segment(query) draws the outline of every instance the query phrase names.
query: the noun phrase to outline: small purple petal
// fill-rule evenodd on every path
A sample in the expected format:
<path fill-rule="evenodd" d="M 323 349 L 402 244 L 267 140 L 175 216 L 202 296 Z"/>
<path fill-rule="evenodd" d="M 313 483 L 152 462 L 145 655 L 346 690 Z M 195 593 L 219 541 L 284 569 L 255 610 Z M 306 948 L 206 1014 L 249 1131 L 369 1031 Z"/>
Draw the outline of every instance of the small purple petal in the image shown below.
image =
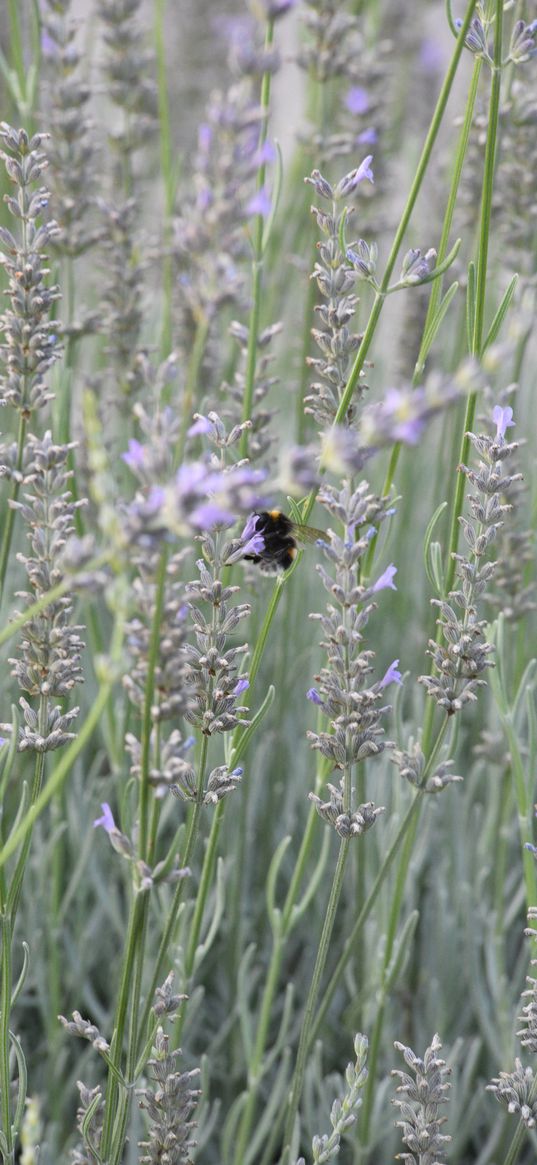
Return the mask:
<path fill-rule="evenodd" d="M 441 71 L 444 67 L 445 55 L 439 42 L 432 38 L 426 36 L 421 43 L 419 53 L 419 61 L 420 65 L 425 72 L 431 74 L 435 74 Z"/>
<path fill-rule="evenodd" d="M 378 139 L 378 131 L 373 127 L 369 127 L 359 134 L 356 139 L 357 144 L 373 145 L 377 143 Z"/>
<path fill-rule="evenodd" d="M 199 435 L 204 435 L 212 432 L 212 425 L 208 418 L 199 414 L 195 414 L 195 418 L 194 422 L 187 431 L 187 436 L 192 437 Z"/>
<path fill-rule="evenodd" d="M 355 185 L 367 178 L 372 184 L 374 181 L 373 171 L 371 167 L 371 163 L 373 159 L 373 155 L 368 155 L 361 163 L 356 172 Z"/>
<path fill-rule="evenodd" d="M 136 439 L 130 439 L 128 445 L 129 443 L 128 451 L 120 455 L 122 458 L 129 467 L 134 470 L 143 467 L 145 460 L 145 447 Z"/>
<path fill-rule="evenodd" d="M 236 519 L 235 515 L 214 503 L 209 502 L 200 505 L 188 515 L 188 522 L 192 527 L 202 530 L 208 530 L 217 525 L 230 525 L 234 523 Z"/>
<path fill-rule="evenodd" d="M 0 736 L 0 747 L 7 743 L 7 739 Z"/>
<path fill-rule="evenodd" d="M 241 541 L 249 541 L 257 531 L 257 524 L 259 519 L 259 515 L 253 512 L 248 518 L 240 536 Z"/>
<path fill-rule="evenodd" d="M 509 406 L 503 407 L 497 404 L 492 411 L 492 419 L 496 426 L 496 441 L 504 441 L 505 437 L 505 432 L 508 427 L 514 427 L 515 423 L 513 420 L 513 409 Z"/>
<path fill-rule="evenodd" d="M 233 695 L 238 696 L 248 689 L 250 685 L 248 680 L 244 678 L 240 678 L 237 682 L 233 690 Z"/>
<path fill-rule="evenodd" d="M 402 684 L 402 674 L 398 669 L 399 659 L 395 659 L 387 670 L 380 682 L 380 687 L 383 689 L 391 683 L 394 682 L 400 685 Z"/>
<path fill-rule="evenodd" d="M 345 104 L 350 113 L 361 115 L 368 110 L 370 103 L 368 94 L 365 88 L 358 86 L 353 86 L 348 92 L 345 100 Z"/>
<path fill-rule="evenodd" d="M 165 501 L 166 495 L 164 488 L 161 486 L 154 485 L 149 490 L 146 501 L 149 508 L 156 514 L 162 507 Z"/>
<path fill-rule="evenodd" d="M 373 594 L 383 589 L 389 588 L 396 590 L 397 588 L 393 582 L 393 578 L 397 572 L 397 568 L 392 564 L 390 564 L 381 575 L 371 588 Z"/>
<path fill-rule="evenodd" d="M 116 827 L 111 809 L 108 803 L 101 803 L 101 808 L 103 811 L 102 817 L 94 820 L 93 825 L 94 828 L 102 826 L 109 835 Z"/>
<path fill-rule="evenodd" d="M 233 776 L 239 776 L 239 777 L 243 775 L 244 770 L 242 766 L 239 766 L 232 770 L 230 775 Z"/>
<path fill-rule="evenodd" d="M 322 706 L 323 702 L 322 698 L 314 687 L 313 687 L 308 690 L 307 694 L 307 698 L 313 703 L 318 706 Z"/>
<path fill-rule="evenodd" d="M 201 152 L 207 154 L 212 143 L 213 133 L 211 126 L 206 123 L 200 123 L 198 130 L 198 146 Z"/>
<path fill-rule="evenodd" d="M 246 206 L 246 214 L 249 216 L 257 215 L 266 218 L 271 213 L 272 205 L 271 200 L 264 185 L 256 193 L 248 202 Z"/>
<path fill-rule="evenodd" d="M 259 166 L 273 163 L 277 157 L 277 153 L 273 144 L 269 141 L 265 141 L 261 148 L 256 151 L 255 158 L 255 163 Z"/>

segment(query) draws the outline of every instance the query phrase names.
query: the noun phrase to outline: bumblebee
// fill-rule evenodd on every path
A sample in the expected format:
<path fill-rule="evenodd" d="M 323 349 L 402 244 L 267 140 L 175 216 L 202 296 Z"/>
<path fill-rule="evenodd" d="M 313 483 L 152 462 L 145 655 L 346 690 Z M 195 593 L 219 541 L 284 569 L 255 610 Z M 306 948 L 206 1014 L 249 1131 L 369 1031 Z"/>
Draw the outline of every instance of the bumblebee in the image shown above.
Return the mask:
<path fill-rule="evenodd" d="M 260 564 L 262 570 L 269 572 L 289 569 L 297 556 L 297 542 L 310 543 L 326 537 L 323 531 L 303 524 L 297 523 L 280 511 L 276 510 L 256 512 L 252 517 L 256 519 L 255 532 L 262 535 L 264 547 L 259 553 L 243 555 L 245 559 Z"/>

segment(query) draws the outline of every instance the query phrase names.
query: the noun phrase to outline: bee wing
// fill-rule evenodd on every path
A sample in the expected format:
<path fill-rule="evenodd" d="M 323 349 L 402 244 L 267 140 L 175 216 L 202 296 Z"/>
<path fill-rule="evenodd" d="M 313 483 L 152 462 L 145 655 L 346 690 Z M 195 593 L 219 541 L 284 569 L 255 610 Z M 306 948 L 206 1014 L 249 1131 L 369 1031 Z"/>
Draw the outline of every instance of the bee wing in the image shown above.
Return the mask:
<path fill-rule="evenodd" d="M 326 540 L 326 535 L 325 531 L 306 525 L 297 523 L 292 523 L 292 532 L 298 541 L 305 543 L 314 543 L 319 539 Z"/>

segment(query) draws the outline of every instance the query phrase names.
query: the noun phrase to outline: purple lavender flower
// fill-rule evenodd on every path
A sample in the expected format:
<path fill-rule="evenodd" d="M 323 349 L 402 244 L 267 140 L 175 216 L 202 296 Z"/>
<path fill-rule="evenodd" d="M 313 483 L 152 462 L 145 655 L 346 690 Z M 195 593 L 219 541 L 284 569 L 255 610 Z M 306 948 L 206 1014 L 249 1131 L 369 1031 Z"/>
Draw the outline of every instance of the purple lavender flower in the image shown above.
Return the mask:
<path fill-rule="evenodd" d="M 189 514 L 188 519 L 190 525 L 196 529 L 202 531 L 208 531 L 218 525 L 231 525 L 235 520 L 235 516 L 230 510 L 226 510 L 216 503 L 209 501 L 198 506 Z"/>
<path fill-rule="evenodd" d="M 497 404 L 492 411 L 492 419 L 496 426 L 496 441 L 502 444 L 505 440 L 505 432 L 508 427 L 514 427 L 515 423 L 513 420 L 513 409 L 509 406 L 503 407 Z"/>
<path fill-rule="evenodd" d="M 264 548 L 264 540 L 263 536 L 257 529 L 259 516 L 253 512 L 248 518 L 240 537 L 242 542 L 245 544 L 244 548 L 246 552 L 257 553 L 261 553 Z"/>
<path fill-rule="evenodd" d="M 250 685 L 248 679 L 244 678 L 240 678 L 237 682 L 233 690 L 233 695 L 237 696 L 241 695 L 244 691 L 248 690 Z"/>
<path fill-rule="evenodd" d="M 259 166 L 273 163 L 277 157 L 277 152 L 273 144 L 267 140 L 263 144 L 256 152 L 254 159 L 257 165 Z"/>
<path fill-rule="evenodd" d="M 194 414 L 194 421 L 187 431 L 187 437 L 193 437 L 206 434 L 212 432 L 212 425 L 208 418 L 200 414 Z"/>
<path fill-rule="evenodd" d="M 262 0 L 263 8 L 264 8 L 267 19 L 274 21 L 285 15 L 287 12 L 295 6 L 297 0 Z"/>
<path fill-rule="evenodd" d="M 94 828 L 102 826 L 108 834 L 117 828 L 115 824 L 112 812 L 108 803 L 101 803 L 101 808 L 103 812 L 102 816 L 93 821 L 93 826 Z"/>
<path fill-rule="evenodd" d="M 442 70 L 444 66 L 445 55 L 439 42 L 435 39 L 431 37 L 425 37 L 420 44 L 419 53 L 419 63 L 423 71 L 431 75 L 436 74 Z"/>
<path fill-rule="evenodd" d="M 307 695 L 307 699 L 317 706 L 322 706 L 323 702 L 322 698 L 319 694 L 316 688 L 313 687 L 308 690 Z"/>
<path fill-rule="evenodd" d="M 384 571 L 371 588 L 371 593 L 377 593 L 383 589 L 390 588 L 394 590 L 398 590 L 393 581 L 394 576 L 397 572 L 397 568 L 391 563 Z"/>
<path fill-rule="evenodd" d="M 200 151 L 205 154 L 208 154 L 213 140 L 213 131 L 211 126 L 206 123 L 201 123 L 198 129 L 198 147 Z"/>
<path fill-rule="evenodd" d="M 338 200 L 348 197 L 356 188 L 360 183 L 366 179 L 373 183 L 374 179 L 371 163 L 373 159 L 373 155 L 368 155 L 363 160 L 358 167 L 351 171 L 342 178 L 335 188 L 334 193 L 334 197 Z"/>
<path fill-rule="evenodd" d="M 378 131 L 373 127 L 368 127 L 357 136 L 356 143 L 360 145 L 373 145 L 377 143 L 378 139 Z"/>
<path fill-rule="evenodd" d="M 122 460 L 134 471 L 143 467 L 145 462 L 146 454 L 146 447 L 141 444 L 137 439 L 132 438 L 129 441 L 128 451 L 121 454 Z"/>
<path fill-rule="evenodd" d="M 4 738 L 0 736 L 0 747 L 7 743 L 6 738 Z"/>
<path fill-rule="evenodd" d="M 265 186 L 262 186 L 249 200 L 246 206 L 246 213 L 249 217 L 257 215 L 267 219 L 272 209 L 272 203 Z"/>
<path fill-rule="evenodd" d="M 383 689 L 393 682 L 402 685 L 402 674 L 398 669 L 399 659 L 395 659 L 388 668 L 385 674 L 379 683 L 379 687 Z"/>
<path fill-rule="evenodd" d="M 345 103 L 346 107 L 351 113 L 360 115 L 364 113 L 368 110 L 370 103 L 368 94 L 365 88 L 358 86 L 353 86 L 348 92 L 345 99 Z"/>

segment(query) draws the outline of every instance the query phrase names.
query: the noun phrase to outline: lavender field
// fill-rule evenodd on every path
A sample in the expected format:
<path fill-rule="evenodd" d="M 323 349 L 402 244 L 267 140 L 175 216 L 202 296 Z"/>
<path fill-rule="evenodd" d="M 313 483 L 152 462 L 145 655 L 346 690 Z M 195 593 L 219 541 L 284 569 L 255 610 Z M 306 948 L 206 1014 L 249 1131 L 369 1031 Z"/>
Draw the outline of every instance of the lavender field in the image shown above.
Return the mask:
<path fill-rule="evenodd" d="M 337 1158 L 345 1165 L 531 1165 L 537 1154 L 537 829 L 537 766 L 535 533 L 537 504 L 537 8 L 534 0 L 225 0 L 6 0 L 0 12 L 1 309 L 0 322 L 0 567 L 2 678 L 0 709 L 0 1160 L 5 1165 L 318 1165 Z"/>

